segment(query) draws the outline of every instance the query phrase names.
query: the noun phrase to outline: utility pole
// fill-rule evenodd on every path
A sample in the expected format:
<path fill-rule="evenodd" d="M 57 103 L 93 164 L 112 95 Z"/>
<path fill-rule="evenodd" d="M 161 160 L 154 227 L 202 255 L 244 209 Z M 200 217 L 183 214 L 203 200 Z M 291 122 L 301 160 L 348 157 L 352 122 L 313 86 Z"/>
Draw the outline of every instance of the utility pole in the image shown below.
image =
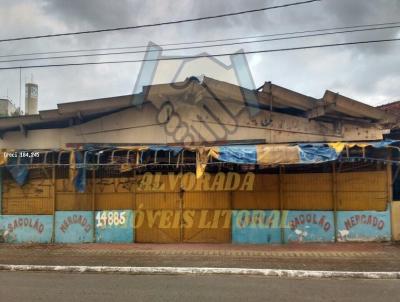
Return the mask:
<path fill-rule="evenodd" d="M 22 86 L 21 88 L 22 82 L 21 84 L 22 80 L 22 70 L 23 69 L 19 68 L 19 110 L 20 114 L 22 112 L 21 109 L 22 109 L 21 106 L 21 94 Z"/>

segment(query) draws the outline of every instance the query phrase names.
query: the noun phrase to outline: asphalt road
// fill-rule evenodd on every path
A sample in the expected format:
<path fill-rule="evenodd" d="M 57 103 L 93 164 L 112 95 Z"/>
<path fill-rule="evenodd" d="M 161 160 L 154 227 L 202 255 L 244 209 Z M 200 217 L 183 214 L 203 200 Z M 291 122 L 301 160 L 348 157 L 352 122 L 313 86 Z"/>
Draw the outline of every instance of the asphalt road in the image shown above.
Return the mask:
<path fill-rule="evenodd" d="M 44 273 L 26 272 L 0 272 L 0 301 L 12 302 L 17 301 L 50 301 L 63 302 L 80 301 L 91 302 L 110 301 L 114 302 L 125 301 L 188 301 L 192 302 L 203 301 L 292 301 L 325 301 L 361 301 L 365 302 L 388 301 L 399 301 L 400 291 L 400 280 L 350 280 L 310 279 L 306 280 L 286 279 L 275 279 L 260 277 L 232 276 L 189 276 L 145 275 L 89 274 Z"/>

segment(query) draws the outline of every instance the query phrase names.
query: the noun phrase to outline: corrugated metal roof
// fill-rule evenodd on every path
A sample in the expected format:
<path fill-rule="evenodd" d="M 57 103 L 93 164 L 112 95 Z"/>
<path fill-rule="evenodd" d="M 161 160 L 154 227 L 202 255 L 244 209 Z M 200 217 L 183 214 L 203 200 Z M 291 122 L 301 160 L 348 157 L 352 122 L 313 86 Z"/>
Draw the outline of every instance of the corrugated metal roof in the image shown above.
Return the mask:
<path fill-rule="evenodd" d="M 142 97 L 146 102 L 163 101 L 169 97 L 173 97 L 184 100 L 190 98 L 217 98 L 224 102 L 243 102 L 243 94 L 254 93 L 260 106 L 266 111 L 271 107 L 275 110 L 287 110 L 289 114 L 298 115 L 312 119 L 319 119 L 325 121 L 345 120 L 359 122 L 371 122 L 379 124 L 392 124 L 397 122 L 398 117 L 390 113 L 329 91 L 327 91 L 322 99 L 316 99 L 274 84 L 266 82 L 259 91 L 252 91 L 248 89 L 206 77 L 200 81 L 194 77 L 182 82 L 145 86 L 141 95 L 127 95 L 90 100 L 62 103 L 57 105 L 57 109 L 39 111 L 39 114 L 14 117 L 0 117 L 0 134 L 10 131 L 18 130 L 22 127 L 27 130 L 32 129 L 55 128 L 67 127 L 76 123 L 81 123 L 134 106 L 134 97 Z M 244 104 L 249 107 L 253 104 Z"/>

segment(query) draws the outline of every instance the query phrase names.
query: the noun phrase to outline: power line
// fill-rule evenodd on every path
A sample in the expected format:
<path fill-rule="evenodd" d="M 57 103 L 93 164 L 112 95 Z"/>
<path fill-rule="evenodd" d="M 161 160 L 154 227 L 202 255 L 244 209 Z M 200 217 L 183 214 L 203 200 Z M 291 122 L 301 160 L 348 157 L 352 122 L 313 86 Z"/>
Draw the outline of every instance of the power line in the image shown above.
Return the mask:
<path fill-rule="evenodd" d="M 240 11 L 232 13 L 228 13 L 202 17 L 163 22 L 122 27 L 110 28 L 103 29 L 82 31 L 70 32 L 54 34 L 42 35 L 30 36 L 11 38 L 0 39 L 0 43 L 5 42 L 25 40 L 43 38 L 59 37 L 64 36 L 77 35 L 97 33 L 106 32 L 126 30 L 145 28 L 152 27 L 168 25 L 199 21 L 221 18 L 240 15 L 270 10 L 289 7 L 294 6 L 308 4 L 314 2 L 318 2 L 322 0 L 306 0 L 308 1 L 297 2 L 284 4 L 280 5 L 272 6 L 249 10 Z"/>
<path fill-rule="evenodd" d="M 218 47 L 238 45 L 258 43 L 274 41 L 286 40 L 303 38 L 332 35 L 347 33 L 362 32 L 368 31 L 389 29 L 400 28 L 400 25 L 393 25 L 395 26 L 365 28 L 324 33 L 320 33 L 305 35 L 293 36 L 259 40 L 251 41 L 235 42 L 219 44 L 202 45 L 194 46 L 182 47 L 163 49 L 162 52 L 169 51 L 183 50 L 205 48 Z M 29 58 L 17 59 L 5 60 L 0 60 L 0 63 L 6 63 L 28 61 L 59 59 L 73 58 L 90 57 L 104 56 L 113 55 L 119 55 L 134 54 L 154 52 L 160 51 L 156 49 L 151 49 L 149 50 L 130 51 L 88 54 L 69 55 L 63 56 L 43 57 Z"/>
<path fill-rule="evenodd" d="M 347 26 L 341 27 L 335 27 L 312 30 L 298 31 L 282 33 L 267 34 L 239 37 L 226 38 L 222 39 L 218 39 L 195 41 L 180 42 L 172 43 L 165 43 L 157 44 L 158 46 L 163 47 L 168 46 L 187 45 L 216 42 L 251 39 L 267 37 L 282 36 L 298 34 L 312 33 L 328 31 L 335 30 L 339 30 L 369 27 L 384 26 L 395 25 L 399 25 L 400 22 L 388 22 L 386 23 L 381 23 L 358 25 Z M 64 50 L 44 52 L 37 52 L 14 54 L 0 55 L 0 57 L 15 57 L 37 55 L 57 54 L 64 53 L 87 52 L 103 51 L 112 50 L 134 49 L 141 48 L 145 48 L 149 45 L 137 45 L 133 46 L 110 47 L 104 48 L 81 49 L 71 50 Z"/>
<path fill-rule="evenodd" d="M 338 30 L 369 27 L 380 26 L 396 25 L 400 24 L 400 22 L 389 22 L 385 23 L 381 23 L 358 25 L 347 26 L 341 27 L 334 27 L 321 29 L 300 31 L 282 33 L 266 34 L 249 36 L 243 37 L 239 37 L 219 39 L 207 40 L 195 41 L 181 42 L 171 43 L 157 44 L 161 47 L 167 46 L 186 45 L 204 43 L 219 42 L 226 41 L 239 40 L 260 38 L 264 37 L 283 36 L 289 35 L 310 33 L 327 31 L 334 30 Z M 63 53 L 88 52 L 100 51 L 113 50 L 132 49 L 141 48 L 145 48 L 149 45 L 138 45 L 134 46 L 113 47 L 101 48 L 87 49 L 65 50 L 45 52 L 37 52 L 14 54 L 0 55 L 0 57 L 14 57 L 36 55 L 58 54 Z"/>
<path fill-rule="evenodd" d="M 394 38 L 392 39 L 385 39 L 375 40 L 359 41 L 339 43 L 327 44 L 304 46 L 287 48 L 271 49 L 251 51 L 247 51 L 232 53 L 208 54 L 191 56 L 187 56 L 165 57 L 157 59 L 128 60 L 112 61 L 91 62 L 79 63 L 48 64 L 42 65 L 12 66 L 14 67 L 0 67 L 0 70 L 24 69 L 35 68 L 63 67 L 70 66 L 98 65 L 107 64 L 137 63 L 145 62 L 160 61 L 168 61 L 188 59 L 219 57 L 247 54 L 270 53 L 276 52 L 291 51 L 313 49 L 333 47 L 350 45 L 367 44 L 400 41 L 400 38 Z"/>

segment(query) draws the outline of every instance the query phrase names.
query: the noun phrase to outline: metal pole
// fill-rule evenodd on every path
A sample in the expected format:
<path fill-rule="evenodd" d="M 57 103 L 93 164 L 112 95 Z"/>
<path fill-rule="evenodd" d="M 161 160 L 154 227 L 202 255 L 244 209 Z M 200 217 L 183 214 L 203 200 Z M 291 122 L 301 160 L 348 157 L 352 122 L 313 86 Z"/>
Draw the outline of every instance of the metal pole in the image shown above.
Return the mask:
<path fill-rule="evenodd" d="M 184 228 L 183 217 L 184 199 L 185 192 L 182 186 L 183 172 L 183 166 L 180 167 L 180 168 L 182 176 L 180 178 L 180 184 L 179 189 L 180 187 L 179 196 L 179 201 L 180 219 L 180 243 L 183 243 L 184 239 Z M 182 158 L 183 160 L 183 157 Z"/>
<path fill-rule="evenodd" d="M 137 181 L 136 176 L 136 170 L 134 166 L 133 171 L 133 183 L 132 185 L 130 190 L 131 192 L 132 203 L 131 204 L 133 216 L 133 239 L 133 243 L 137 242 L 136 241 L 136 236 L 137 226 L 136 222 L 137 214 L 136 208 L 137 210 L 137 201 L 136 203 L 137 197 L 136 190 L 137 184 L 136 186 Z M 138 156 L 138 153 L 136 153 L 136 156 Z M 133 185 L 133 193 L 132 191 L 132 187 Z"/>
<path fill-rule="evenodd" d="M 284 243 L 285 227 L 285 222 L 283 218 L 284 217 L 283 213 L 284 209 L 284 197 L 285 199 L 284 192 L 284 168 L 285 167 L 281 166 L 279 168 L 279 194 L 280 214 L 280 229 L 281 239 L 281 243 Z"/>
<path fill-rule="evenodd" d="M 393 194 L 392 187 L 393 189 L 392 182 L 392 164 L 390 161 L 392 158 L 391 150 L 389 148 L 388 151 L 388 157 L 387 155 L 388 160 L 386 168 L 387 178 L 387 186 L 388 202 L 391 203 L 393 198 Z"/>
<path fill-rule="evenodd" d="M 388 161 L 386 168 L 387 180 L 387 191 L 388 203 L 386 208 L 386 212 L 388 209 L 390 213 L 391 231 L 391 238 L 393 242 L 394 240 L 394 235 L 395 233 L 393 228 L 394 224 L 392 212 L 393 200 L 393 190 L 392 169 L 392 165 L 390 161 L 392 158 L 392 154 L 391 149 L 388 149 L 388 153 L 387 157 Z"/>
<path fill-rule="evenodd" d="M 22 81 L 22 70 L 23 69 L 19 68 L 19 110 L 20 110 L 19 114 L 22 115 L 21 112 L 22 108 L 21 99 Z M 26 112 L 26 107 L 25 110 Z"/>
<path fill-rule="evenodd" d="M 3 192 L 3 188 L 4 176 L 3 169 L 5 168 L 1 167 L 0 168 L 0 216 L 2 213 L 2 208 Z"/>
<path fill-rule="evenodd" d="M 96 197 L 95 186 L 96 182 L 95 175 L 95 171 L 93 168 L 92 173 L 92 205 L 93 227 L 93 242 L 96 242 L 96 219 L 95 215 L 96 207 L 96 202 L 95 195 Z"/>
<path fill-rule="evenodd" d="M 336 243 L 337 241 L 337 209 L 338 205 L 337 190 L 337 179 L 336 166 L 336 162 L 333 162 L 332 165 L 332 191 L 333 197 L 332 195 L 333 200 L 334 228 L 334 239 Z"/>
<path fill-rule="evenodd" d="M 55 243 L 55 232 L 56 222 L 55 224 L 56 216 L 56 168 L 55 170 L 56 165 L 54 163 L 54 152 L 53 154 L 53 160 L 52 173 L 52 177 L 53 199 L 53 212 L 52 231 L 52 237 L 51 242 L 54 243 Z"/>

